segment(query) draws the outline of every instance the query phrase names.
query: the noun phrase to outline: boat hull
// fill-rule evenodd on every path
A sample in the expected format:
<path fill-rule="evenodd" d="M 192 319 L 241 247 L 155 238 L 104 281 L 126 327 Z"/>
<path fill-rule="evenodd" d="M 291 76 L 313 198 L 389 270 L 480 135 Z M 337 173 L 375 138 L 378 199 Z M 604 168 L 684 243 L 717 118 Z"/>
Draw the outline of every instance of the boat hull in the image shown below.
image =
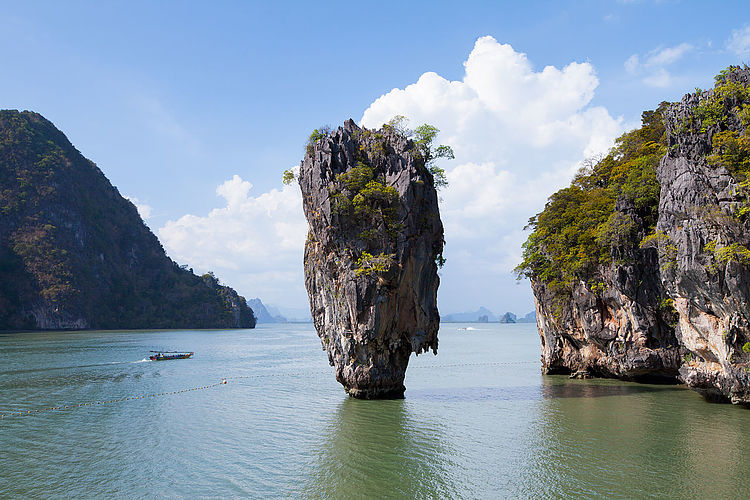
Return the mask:
<path fill-rule="evenodd" d="M 150 356 L 149 357 L 150 360 L 155 361 L 173 360 L 178 359 L 187 359 L 193 356 L 194 353 L 190 353 L 182 354 L 158 354 Z"/>

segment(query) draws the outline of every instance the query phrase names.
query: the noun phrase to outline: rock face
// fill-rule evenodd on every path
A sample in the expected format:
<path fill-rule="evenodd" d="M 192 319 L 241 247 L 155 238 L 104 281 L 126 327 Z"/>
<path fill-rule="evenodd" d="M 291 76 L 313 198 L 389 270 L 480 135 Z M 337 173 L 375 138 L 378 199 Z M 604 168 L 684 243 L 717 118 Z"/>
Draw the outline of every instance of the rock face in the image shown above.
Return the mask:
<path fill-rule="evenodd" d="M 436 299 L 439 282 L 436 259 L 442 257 L 443 231 L 433 179 L 412 141 L 388 126 L 376 132 L 360 128 L 349 119 L 342 128 L 312 137 L 299 173 L 304 210 L 309 226 L 304 259 L 305 282 L 314 323 L 337 379 L 351 396 L 361 398 L 401 398 L 405 389 L 403 382 L 410 354 L 437 350 L 439 318 Z"/>
<path fill-rule="evenodd" d="M 660 308 L 662 292 L 659 276 L 657 253 L 652 249 L 640 252 L 638 263 L 629 265 L 613 265 L 601 270 L 605 285 L 600 292 L 594 292 L 584 281 L 577 284 L 565 302 L 538 279 L 532 279 L 532 289 L 535 296 L 537 324 L 542 343 L 542 364 L 544 373 L 588 373 L 592 375 L 636 380 L 641 379 L 674 379 L 677 375 L 680 362 L 674 330 L 670 323 L 669 313 Z"/>
<path fill-rule="evenodd" d="M 581 278 L 564 294 L 537 271 L 544 267 L 530 265 L 532 287 L 535 297 L 538 328 L 541 336 L 543 372 L 589 374 L 633 379 L 657 377 L 678 379 L 710 400 L 750 405 L 750 236 L 748 232 L 750 221 L 750 68 L 731 67 L 719 74 L 715 88 L 686 95 L 680 103 L 663 103 L 664 149 L 654 176 L 659 185 L 658 214 L 654 229 L 649 229 L 625 195 L 618 198 L 615 213 L 627 216 L 632 224 L 625 233 L 633 241 L 612 246 L 610 263 L 597 268 L 598 286 Z"/>
<path fill-rule="evenodd" d="M 665 116 L 670 149 L 659 165 L 658 178 L 662 187 L 657 228 L 665 235 L 660 246 L 663 284 L 674 301 L 679 317 L 677 337 L 685 352 L 679 374 L 685 383 L 711 400 L 728 400 L 734 403 L 750 404 L 750 309 L 750 259 L 747 250 L 750 245 L 749 222 L 742 212 L 748 205 L 748 186 L 742 183 L 747 177 L 742 161 L 750 154 L 747 144 L 750 121 L 750 70 L 735 68 L 724 75 L 724 85 L 720 88 L 688 95 L 669 109 Z M 706 113 L 707 103 L 714 103 L 713 117 Z"/>
<path fill-rule="evenodd" d="M 252 328 L 255 324 L 253 312 L 235 291 L 219 283 L 213 275 L 197 276 L 168 258 L 158 240 L 141 219 L 134 205 L 120 195 L 94 163 L 83 157 L 54 125 L 37 113 L 0 110 L 0 288 L 0 330 L 183 328 Z"/>

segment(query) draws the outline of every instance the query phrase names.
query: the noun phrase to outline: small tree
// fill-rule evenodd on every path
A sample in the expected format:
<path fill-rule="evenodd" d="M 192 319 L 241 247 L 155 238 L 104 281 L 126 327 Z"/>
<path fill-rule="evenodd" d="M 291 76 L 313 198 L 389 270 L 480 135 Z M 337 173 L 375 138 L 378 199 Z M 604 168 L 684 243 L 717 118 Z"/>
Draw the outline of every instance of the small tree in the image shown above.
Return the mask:
<path fill-rule="evenodd" d="M 284 185 L 290 185 L 296 180 L 297 180 L 296 176 L 293 170 L 292 169 L 288 169 L 283 172 L 283 176 L 282 181 Z"/>
<path fill-rule="evenodd" d="M 414 129 L 414 134 L 415 138 L 414 142 L 417 150 L 423 159 L 425 166 L 431 173 L 434 179 L 435 187 L 438 189 L 448 186 L 448 182 L 445 174 L 445 170 L 435 165 L 436 160 L 440 158 L 454 159 L 454 153 L 451 147 L 446 145 L 440 145 L 434 148 L 432 144 L 439 131 L 437 127 L 428 124 L 424 124 Z"/>

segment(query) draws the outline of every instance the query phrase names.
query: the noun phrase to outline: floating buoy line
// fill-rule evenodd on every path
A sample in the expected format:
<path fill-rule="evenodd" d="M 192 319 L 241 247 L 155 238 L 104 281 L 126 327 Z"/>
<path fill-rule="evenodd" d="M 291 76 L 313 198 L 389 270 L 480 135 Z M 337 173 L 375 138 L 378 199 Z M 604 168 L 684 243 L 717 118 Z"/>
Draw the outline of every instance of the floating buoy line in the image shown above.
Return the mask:
<path fill-rule="evenodd" d="M 0 418 L 18 417 L 36 415 L 53 411 L 70 410 L 81 408 L 121 403 L 129 401 L 144 400 L 159 397 L 172 396 L 190 392 L 209 389 L 228 384 L 229 380 L 254 379 L 275 377 L 306 376 L 327 373 L 322 371 L 313 372 L 308 371 L 304 372 L 260 374 L 229 377 L 222 377 L 220 381 L 215 383 L 172 391 L 139 395 L 107 400 L 103 400 L 40 408 L 23 411 L 0 412 Z M 537 361 L 519 361 L 515 362 L 495 362 L 473 363 L 462 363 L 438 365 L 414 366 L 411 369 L 421 369 L 488 366 L 505 366 L 537 363 Z"/>

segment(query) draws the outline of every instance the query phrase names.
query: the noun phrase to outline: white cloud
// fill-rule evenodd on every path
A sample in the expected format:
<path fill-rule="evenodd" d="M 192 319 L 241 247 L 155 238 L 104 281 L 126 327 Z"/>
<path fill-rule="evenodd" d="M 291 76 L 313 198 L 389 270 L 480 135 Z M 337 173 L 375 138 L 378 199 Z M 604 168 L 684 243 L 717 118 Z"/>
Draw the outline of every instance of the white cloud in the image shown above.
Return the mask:
<path fill-rule="evenodd" d="M 693 49 L 692 45 L 686 43 L 682 43 L 674 47 L 670 47 L 656 50 L 651 53 L 645 63 L 646 67 L 659 67 L 672 64 L 680 59 L 688 52 Z"/>
<path fill-rule="evenodd" d="M 139 214 L 144 221 L 148 220 L 151 216 L 152 211 L 152 207 L 150 205 L 140 202 L 139 198 L 129 196 L 125 196 L 125 198 L 135 205 Z"/>
<path fill-rule="evenodd" d="M 572 62 L 561 69 L 550 65 L 537 72 L 525 55 L 489 36 L 478 39 L 465 64 L 465 75 L 461 81 L 450 81 L 434 73 L 425 73 L 416 82 L 401 89 L 395 89 L 377 99 L 364 113 L 361 122 L 368 127 L 377 127 L 397 114 L 408 116 L 412 125 L 430 123 L 442 130 L 438 141 L 453 146 L 457 160 L 443 162 L 450 185 L 442 194 L 441 214 L 445 227 L 447 265 L 442 272 L 441 307 L 445 312 L 482 305 L 503 310 L 530 307 L 530 293 L 520 293 L 509 273 L 518 262 L 523 235 L 521 230 L 529 217 L 542 209 L 547 197 L 557 189 L 567 184 L 583 158 L 606 151 L 623 128 L 622 120 L 613 118 L 604 108 L 589 106 L 599 81 L 590 63 Z"/>
<path fill-rule="evenodd" d="M 252 184 L 235 175 L 216 188 L 216 194 L 224 199 L 224 206 L 211 210 L 206 216 L 186 215 L 175 221 L 170 220 L 157 232 L 169 255 L 177 261 L 194 267 L 197 272 L 214 271 L 220 279 L 248 298 L 259 296 L 267 301 L 285 304 L 306 304 L 302 267 L 302 253 L 307 227 L 302 211 L 301 198 L 298 186 L 286 186 L 281 190 L 274 189 L 255 197 L 251 196 Z"/>
<path fill-rule="evenodd" d="M 623 128 L 622 120 L 613 118 L 605 108 L 590 106 L 598 81 L 591 64 L 572 62 L 562 68 L 548 66 L 537 72 L 524 54 L 489 37 L 479 38 L 464 64 L 466 74 L 460 81 L 450 81 L 430 71 L 404 89 L 395 89 L 374 101 L 364 113 L 361 122 L 368 127 L 377 127 L 399 113 L 409 117 L 412 125 L 429 122 L 441 129 L 440 142 L 453 146 L 457 160 L 443 162 L 450 185 L 442 193 L 441 212 L 445 227 L 447 265 L 441 272 L 443 283 L 440 290 L 441 311 L 447 313 L 483 305 L 499 311 L 528 312 L 533 307 L 528 286 L 517 287 L 510 271 L 520 259 L 520 247 L 525 235 L 521 230 L 529 217 L 542 209 L 548 195 L 567 184 L 583 158 L 607 150 Z M 206 215 L 187 215 L 168 223 L 157 232 L 169 254 L 179 262 L 188 264 L 200 272 L 212 270 L 224 281 L 248 297 L 259 296 L 266 302 L 301 308 L 307 303 L 302 268 L 303 246 L 307 227 L 302 211 L 298 185 L 253 196 L 251 183 L 236 175 L 215 190 L 225 203 Z"/>
<path fill-rule="evenodd" d="M 638 69 L 640 65 L 640 59 L 637 54 L 633 54 L 628 58 L 624 64 L 626 70 L 630 73 L 635 73 Z"/>
<path fill-rule="evenodd" d="M 733 30 L 729 39 L 726 44 L 727 48 L 740 57 L 750 57 L 750 25 L 740 29 Z"/>
<path fill-rule="evenodd" d="M 664 48 L 660 47 L 651 51 L 642 57 L 637 54 L 633 54 L 625 61 L 624 66 L 626 70 L 629 74 L 640 76 L 643 83 L 649 86 L 661 88 L 665 88 L 670 86 L 674 83 L 674 79 L 666 67 L 673 64 L 681 59 L 695 47 L 687 43 L 682 43 L 676 46 Z"/>

